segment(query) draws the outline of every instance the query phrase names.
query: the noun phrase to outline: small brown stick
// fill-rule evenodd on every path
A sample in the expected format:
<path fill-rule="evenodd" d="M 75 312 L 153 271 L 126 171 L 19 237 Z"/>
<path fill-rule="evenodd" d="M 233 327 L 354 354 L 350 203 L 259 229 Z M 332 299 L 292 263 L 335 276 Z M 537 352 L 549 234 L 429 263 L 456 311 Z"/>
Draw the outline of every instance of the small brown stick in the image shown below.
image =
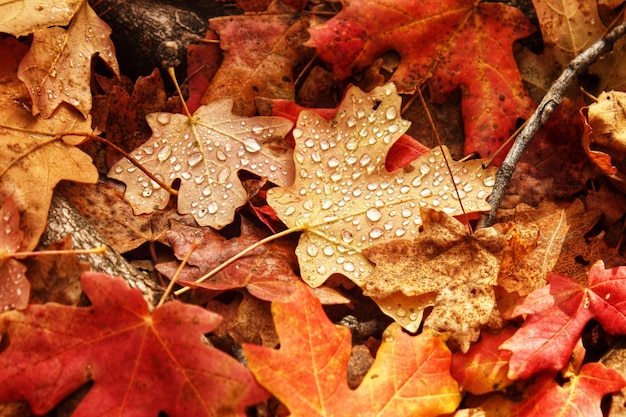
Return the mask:
<path fill-rule="evenodd" d="M 488 200 L 492 210 L 479 221 L 477 228 L 488 227 L 494 224 L 497 211 L 502 201 L 506 189 L 512 177 L 515 167 L 523 152 L 539 129 L 544 126 L 554 111 L 562 101 L 566 91 L 573 80 L 581 74 L 602 55 L 612 50 L 614 43 L 626 33 L 626 22 L 623 22 L 608 33 L 572 60 L 568 66 L 550 88 L 535 111 L 528 120 L 524 128 L 519 134 L 497 173 L 492 193 Z"/>

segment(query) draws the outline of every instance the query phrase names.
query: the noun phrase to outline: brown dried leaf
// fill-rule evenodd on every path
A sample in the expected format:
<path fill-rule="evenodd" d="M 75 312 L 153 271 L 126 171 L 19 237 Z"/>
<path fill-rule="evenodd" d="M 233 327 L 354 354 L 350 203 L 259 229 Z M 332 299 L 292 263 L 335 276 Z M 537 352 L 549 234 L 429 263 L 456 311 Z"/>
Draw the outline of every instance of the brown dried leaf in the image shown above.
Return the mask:
<path fill-rule="evenodd" d="M 19 251 L 24 234 L 19 227 L 20 220 L 18 210 L 13 198 L 10 196 L 5 200 L 0 209 L 0 312 L 14 308 L 21 309 L 26 308 L 29 299 L 30 285 L 25 276 L 26 268 L 22 263 L 13 258 L 8 258 L 7 255 L 13 254 Z"/>
<path fill-rule="evenodd" d="M 53 27 L 35 31 L 31 48 L 20 64 L 17 75 L 27 86 L 33 102 L 33 115 L 41 114 L 42 118 L 49 118 L 61 103 L 65 102 L 75 107 L 86 117 L 91 109 L 92 101 L 90 86 L 91 62 L 93 56 L 97 54 L 104 60 L 114 73 L 120 74 L 113 44 L 109 37 L 111 30 L 98 16 L 85 1 L 72 20 L 67 30 L 61 27 Z"/>
<path fill-rule="evenodd" d="M 452 161 L 447 150 L 432 149 L 403 169 L 390 173 L 385 169 L 385 159 L 390 148 L 408 128 L 410 123 L 400 117 L 401 98 L 397 94 L 393 83 L 374 89 L 367 94 L 355 87 L 348 90 L 333 120 L 326 120 L 316 113 L 306 110 L 301 112 L 293 135 L 297 145 L 294 152 L 297 175 L 293 186 L 269 189 L 266 200 L 288 227 L 304 229 L 296 250 L 303 279 L 312 287 L 320 286 L 332 273 L 342 273 L 360 286 L 366 283 L 373 266 L 363 255 L 362 251 L 373 244 L 400 238 L 410 238 L 418 235 L 421 222 L 419 207 L 435 207 L 450 214 L 461 215 L 461 211 L 451 176 L 454 180 L 466 212 L 488 210 L 489 206 L 485 200 L 493 186 L 495 167 L 483 171 L 480 160 L 459 163 Z M 443 157 L 450 161 L 451 174 Z"/>
<path fill-rule="evenodd" d="M 409 297 L 424 296 L 434 298 L 434 308 L 425 321 L 425 326 L 441 332 L 451 332 L 451 340 L 459 345 L 466 352 L 471 342 L 477 340 L 481 326 L 498 327 L 501 323 L 493 289 L 498 283 L 498 274 L 501 259 L 511 256 L 511 252 L 527 245 L 514 224 L 508 223 L 481 229 L 470 236 L 463 224 L 442 212 L 431 209 L 422 209 L 422 219 L 425 228 L 414 240 L 396 240 L 367 248 L 363 252 L 376 265 L 365 288 L 366 294 L 378 297 L 384 297 L 400 292 Z M 394 315 L 406 316 L 407 307 L 400 305 L 405 313 Z M 420 322 L 413 322 L 415 331 Z"/>
<path fill-rule="evenodd" d="M 256 113 L 254 98 L 259 97 L 295 100 L 295 89 L 293 84 L 295 67 L 307 61 L 313 50 L 302 47 L 302 43 L 308 38 L 309 19 L 295 14 L 257 14 L 253 15 L 218 17 L 210 20 L 210 25 L 220 36 L 220 46 L 225 51 L 224 60 L 203 97 L 201 103 L 206 104 L 219 98 L 229 97 L 234 99 L 233 113 L 240 115 L 252 115 Z"/>
<path fill-rule="evenodd" d="M 231 114 L 232 99 L 221 99 L 198 109 L 190 119 L 182 114 L 154 113 L 147 116 L 147 121 L 153 131 L 151 139 L 131 154 L 148 170 L 167 184 L 171 184 L 177 179 L 181 180 L 178 198 L 178 211 L 182 214 L 192 214 L 199 224 L 220 229 L 234 221 L 235 210 L 246 203 L 248 196 L 237 175 L 240 170 L 245 170 L 261 176 L 278 185 L 287 185 L 293 181 L 293 163 L 291 159 L 291 150 L 282 138 L 290 131 L 291 121 L 278 117 L 259 117 L 245 118 Z M 135 214 L 151 213 L 154 209 L 163 209 L 169 201 L 169 193 L 151 180 L 125 157 L 112 167 L 107 176 L 126 183 L 125 199 L 132 205 Z"/>

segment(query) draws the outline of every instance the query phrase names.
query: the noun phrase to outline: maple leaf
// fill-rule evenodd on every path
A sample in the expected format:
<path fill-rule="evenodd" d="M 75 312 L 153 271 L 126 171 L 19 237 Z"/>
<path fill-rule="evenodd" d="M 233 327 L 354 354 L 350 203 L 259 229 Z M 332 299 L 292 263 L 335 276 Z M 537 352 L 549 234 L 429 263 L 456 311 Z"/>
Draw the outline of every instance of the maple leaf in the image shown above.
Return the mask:
<path fill-rule="evenodd" d="M 109 38 L 111 30 L 107 24 L 99 18 L 86 1 L 83 1 L 67 29 L 56 27 L 41 29 L 34 32 L 31 48 L 20 64 L 17 76 L 26 84 L 33 102 L 32 110 L 34 115 L 40 114 L 44 118 L 49 118 L 61 103 L 65 102 L 75 107 L 86 117 L 91 109 L 92 101 L 90 86 L 91 62 L 93 55 L 98 54 L 115 74 L 119 74 L 119 69 L 114 50 L 113 44 Z"/>
<path fill-rule="evenodd" d="M 0 210 L 0 311 L 5 311 L 13 308 L 22 309 L 27 306 L 30 292 L 30 285 L 25 276 L 26 268 L 23 264 L 12 258 L 6 256 L 18 252 L 24 233 L 20 230 L 19 225 L 20 220 L 17 205 L 10 195 L 4 202 Z"/>
<path fill-rule="evenodd" d="M 184 268 L 178 280 L 179 284 L 215 290 L 225 290 L 246 287 L 251 294 L 261 299 L 270 301 L 287 297 L 293 292 L 293 287 L 298 278 L 294 271 L 298 265 L 293 251 L 295 246 L 290 240 L 273 241 L 263 245 L 227 267 L 207 280 L 196 284 L 194 280 L 207 273 L 244 249 L 265 237 L 264 232 L 242 217 L 241 233 L 239 237 L 228 239 L 209 229 L 186 226 L 174 222 L 167 234 L 168 240 L 178 259 L 183 259 L 191 250 L 195 242 L 202 242 L 189 257 L 188 264 L 195 267 Z M 169 262 L 155 265 L 158 271 L 171 278 L 178 268 L 178 262 Z"/>
<path fill-rule="evenodd" d="M 101 273 L 84 273 L 81 280 L 83 288 L 92 303 L 91 307 L 77 308 L 51 303 L 44 305 L 31 305 L 23 312 L 11 311 L 0 316 L 0 325 L 9 345 L 0 353 L 0 401 L 27 400 L 35 413 L 46 413 L 61 400 L 86 382 L 93 380 L 94 385 L 74 412 L 74 416 L 91 415 L 96 408 L 100 413 L 130 416 L 157 415 L 161 410 L 171 416 L 190 416 L 245 415 L 243 408 L 267 398 L 266 394 L 255 382 L 251 374 L 234 359 L 202 342 L 202 335 L 214 329 L 220 322 L 220 317 L 199 307 L 172 301 L 150 312 L 140 292 L 131 288 L 120 278 L 115 279 Z"/>
<path fill-rule="evenodd" d="M 434 416 L 454 411 L 460 402 L 460 395 L 457 384 L 449 375 L 451 356 L 442 339 L 426 333 L 416 336 L 410 336 L 402 332 L 400 326 L 393 324 L 385 331 L 382 344 L 378 351 L 376 360 L 359 387 L 352 391 L 348 386 L 346 374 L 351 348 L 350 332 L 345 328 L 334 325 L 326 316 L 318 300 L 301 284 L 287 302 L 272 302 L 272 313 L 281 345 L 279 351 L 245 343 L 243 349 L 250 368 L 259 382 L 288 407 L 293 416 L 338 416 L 342 415 L 381 416 L 394 416 L 407 415 Z"/>
<path fill-rule="evenodd" d="M 526 389 L 521 400 L 517 398 L 511 400 L 500 397 L 491 397 L 480 405 L 486 415 L 492 415 L 512 417 L 531 417 L 554 416 L 581 417 L 603 417 L 601 401 L 606 394 L 617 392 L 626 385 L 626 381 L 617 371 L 610 369 L 599 363 L 586 363 L 578 374 L 570 377 L 566 383 L 562 384 L 554 380 L 554 374 L 544 373 L 540 374 Z"/>
<path fill-rule="evenodd" d="M 529 294 L 512 312 L 513 316 L 526 315 L 525 322 L 515 335 L 503 343 L 499 348 L 511 351 L 509 376 L 511 379 L 526 378 L 542 370 L 560 371 L 569 359 L 585 325 L 592 319 L 598 321 L 609 334 L 626 334 L 626 328 L 626 280 L 626 267 L 618 267 L 605 270 L 603 262 L 599 261 L 590 269 L 587 289 L 571 278 L 553 273 L 549 278 L 549 285 Z"/>
<path fill-rule="evenodd" d="M 434 308 L 425 321 L 425 326 L 441 332 L 451 332 L 451 340 L 460 346 L 463 351 L 467 351 L 469 344 L 478 338 L 480 327 L 486 325 L 496 327 L 501 325 L 493 287 L 498 284 L 498 275 L 501 259 L 514 248 L 523 252 L 523 244 L 514 224 L 498 224 L 491 228 L 482 228 L 470 236 L 465 225 L 441 212 L 431 209 L 422 209 L 421 215 L 425 230 L 412 240 L 401 239 L 365 248 L 363 252 L 376 266 L 364 288 L 366 295 L 383 298 L 399 291 L 408 297 L 428 297 L 428 302 L 423 307 L 434 304 Z M 405 314 L 399 314 L 404 324 L 407 320 L 406 311 L 411 311 L 404 305 L 400 305 Z M 419 326 L 419 322 L 413 322 L 414 332 Z"/>
<path fill-rule="evenodd" d="M 385 168 L 385 159 L 389 150 L 410 125 L 399 116 L 401 99 L 392 84 L 373 89 L 367 94 L 355 87 L 348 90 L 333 120 L 326 120 L 314 111 L 301 111 L 293 134 L 296 144 L 294 155 L 297 175 L 292 186 L 268 189 L 267 202 L 286 225 L 303 231 L 296 250 L 303 280 L 313 287 L 319 286 L 333 273 L 342 273 L 359 285 L 364 285 L 373 267 L 361 252 L 373 244 L 417 235 L 421 226 L 420 207 L 434 207 L 451 214 L 461 215 L 461 211 L 451 175 L 454 180 L 466 212 L 484 211 L 489 207 L 485 200 L 493 184 L 494 167 L 483 171 L 480 159 L 459 164 L 452 161 L 447 150 L 432 149 L 401 170 L 389 174 Z M 450 175 L 444 157 L 450 161 Z"/>
<path fill-rule="evenodd" d="M 311 38 L 307 44 L 315 47 L 319 57 L 333 64 L 335 76 L 342 79 L 357 70 L 363 69 L 384 52 L 394 50 L 401 56 L 401 62 L 390 80 L 397 84 L 400 92 L 411 93 L 429 77 L 432 93 L 440 99 L 461 85 L 464 90 L 462 106 L 466 138 L 465 153 L 477 152 L 484 157 L 496 150 L 513 131 L 518 117 L 525 118 L 532 112 L 533 104 L 523 87 L 512 52 L 512 41 L 529 35 L 534 31 L 530 23 L 519 10 L 500 3 L 486 3 L 473 0 L 424 0 L 419 2 L 387 0 L 370 1 L 358 0 L 347 3 L 342 11 L 326 23 L 310 28 Z"/>
<path fill-rule="evenodd" d="M 181 180 L 178 201 L 178 211 L 182 214 L 191 214 L 200 225 L 221 228 L 234 220 L 235 210 L 246 202 L 247 194 L 236 174 L 241 169 L 267 178 L 275 184 L 286 185 L 293 181 L 293 164 L 291 160 L 291 150 L 281 139 L 291 128 L 290 121 L 277 117 L 257 117 L 247 118 L 232 115 L 232 99 L 221 99 L 208 105 L 199 107 L 191 119 L 181 114 L 159 113 L 150 114 L 146 118 L 153 132 L 151 139 L 131 153 L 145 168 L 168 184 L 172 184 L 176 178 Z M 169 199 L 169 193 L 151 180 L 125 157 L 114 165 L 107 175 L 126 183 L 125 199 L 132 205 L 135 214 L 149 213 L 156 209 L 164 209 Z"/>
<path fill-rule="evenodd" d="M 204 105 L 220 98 L 229 97 L 234 99 L 233 113 L 240 115 L 249 116 L 256 114 L 255 97 L 277 98 L 291 100 L 295 100 L 294 70 L 297 66 L 307 62 L 312 53 L 301 45 L 306 37 L 310 19 L 294 14 L 259 14 L 253 15 L 219 17 L 210 19 L 210 27 L 220 35 L 220 45 L 224 52 L 224 59 L 201 101 Z"/>
<path fill-rule="evenodd" d="M 11 38 L 5 38 L 0 43 L 0 51 L 5 58 L 0 69 L 0 77 L 6 86 L 0 99 L 0 106 L 3 110 L 0 114 L 0 146 L 3 150 L 0 154 L 0 201 L 12 194 L 21 214 L 20 227 L 25 235 L 20 247 L 20 251 L 27 251 L 35 248 L 46 225 L 48 212 L 54 187 L 62 179 L 81 182 L 97 182 L 98 174 L 89 156 L 74 146 L 82 142 L 84 137 L 66 135 L 59 139 L 58 134 L 75 131 L 80 132 L 91 132 L 89 119 L 85 120 L 74 112 L 66 105 L 61 105 L 49 119 L 33 116 L 28 107 L 29 100 L 27 90 L 16 75 L 18 63 L 27 51 L 26 46 Z"/>
<path fill-rule="evenodd" d="M 0 32 L 9 33 L 17 37 L 23 36 L 31 33 L 38 29 L 43 29 L 54 25 L 61 26 L 67 26 L 77 10 L 84 2 L 80 0 L 64 0 L 52 2 L 43 2 L 39 0 L 23 0 L 21 1 L 12 1 L 0 3 Z"/>

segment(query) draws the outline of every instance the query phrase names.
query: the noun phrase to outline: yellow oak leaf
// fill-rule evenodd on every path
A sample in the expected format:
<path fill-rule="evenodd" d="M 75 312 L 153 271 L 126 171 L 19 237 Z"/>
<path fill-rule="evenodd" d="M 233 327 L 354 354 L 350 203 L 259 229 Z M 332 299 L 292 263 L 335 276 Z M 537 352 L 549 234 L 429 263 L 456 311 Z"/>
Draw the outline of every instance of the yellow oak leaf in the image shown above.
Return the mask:
<path fill-rule="evenodd" d="M 453 162 L 446 148 L 430 150 L 403 169 L 390 173 L 385 168 L 385 159 L 390 148 L 409 127 L 409 122 L 400 117 L 401 99 L 392 83 L 365 93 L 355 87 L 348 90 L 333 120 L 326 120 L 315 112 L 306 110 L 300 113 L 293 135 L 296 143 L 294 154 L 296 177 L 292 186 L 269 189 L 267 197 L 268 203 L 289 228 L 300 228 L 303 232 L 296 250 L 303 279 L 312 287 L 320 286 L 332 273 L 342 273 L 360 286 L 366 283 L 373 266 L 362 253 L 370 245 L 400 238 L 411 238 L 417 235 L 421 226 L 420 207 L 436 208 L 452 215 L 461 215 L 460 200 L 466 212 L 476 212 L 490 209 L 485 200 L 489 194 L 494 181 L 495 168 L 483 169 L 481 159 L 463 163 Z M 451 174 L 445 160 L 449 161 Z"/>

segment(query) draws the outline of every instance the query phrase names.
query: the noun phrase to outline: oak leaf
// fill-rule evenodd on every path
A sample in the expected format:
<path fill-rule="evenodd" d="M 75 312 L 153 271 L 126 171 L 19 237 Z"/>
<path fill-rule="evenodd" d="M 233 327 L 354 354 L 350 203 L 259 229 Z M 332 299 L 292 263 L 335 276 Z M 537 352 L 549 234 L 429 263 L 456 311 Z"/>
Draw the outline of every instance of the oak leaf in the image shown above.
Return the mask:
<path fill-rule="evenodd" d="M 494 152 L 515 129 L 516 119 L 529 117 L 533 105 L 523 86 L 513 55 L 512 45 L 515 40 L 530 35 L 533 31 L 532 25 L 519 10 L 502 4 L 477 2 L 473 0 L 424 1 L 417 3 L 409 1 L 380 0 L 375 2 L 361 0 L 348 2 L 340 13 L 326 23 L 310 28 L 311 38 L 307 44 L 316 47 L 318 56 L 331 63 L 336 77 L 344 78 L 372 63 L 375 58 L 390 50 L 396 51 L 402 59 L 391 79 L 402 93 L 411 93 L 430 77 L 431 92 L 441 98 L 461 85 L 464 91 L 462 106 L 466 137 L 466 153 L 477 152 L 484 158 Z"/>
<path fill-rule="evenodd" d="M 346 373 L 351 350 L 350 332 L 345 328 L 334 325 L 326 316 L 319 302 L 301 285 L 287 302 L 272 302 L 272 313 L 281 344 L 279 351 L 245 343 L 243 349 L 250 368 L 259 382 L 288 407 L 293 416 L 337 416 L 350 415 L 373 416 L 401 416 L 409 415 L 434 416 L 455 411 L 461 399 L 458 386 L 449 374 L 451 355 L 443 340 L 426 332 L 418 336 L 408 336 L 397 324 L 392 324 L 384 333 L 383 342 L 377 353 L 376 360 L 359 387 L 353 390 L 348 387 Z"/>
<path fill-rule="evenodd" d="M 297 268 L 297 260 L 294 253 L 294 243 L 287 239 L 272 241 L 256 249 L 216 274 L 208 280 L 196 284 L 194 281 L 251 245 L 266 237 L 264 232 L 244 218 L 241 223 L 241 236 L 228 239 L 207 228 L 197 228 L 174 222 L 167 234 L 169 243 L 178 259 L 182 259 L 191 251 L 194 244 L 201 243 L 190 255 L 187 267 L 183 268 L 178 282 L 184 285 L 215 290 L 225 290 L 245 287 L 255 297 L 269 301 L 286 298 L 294 291 L 294 286 L 299 277 L 294 272 Z M 158 271 L 171 278 L 178 269 L 178 262 L 169 262 L 155 265 Z"/>
<path fill-rule="evenodd" d="M 489 209 L 486 199 L 493 184 L 494 167 L 483 171 L 480 159 L 459 164 L 451 160 L 447 150 L 432 149 L 403 169 L 390 174 L 385 168 L 385 161 L 388 151 L 408 127 L 409 123 L 400 117 L 400 99 L 392 83 L 365 93 L 355 87 L 349 89 L 333 120 L 326 120 L 314 111 L 301 111 L 293 134 L 296 144 L 294 155 L 297 176 L 292 186 L 268 189 L 267 201 L 286 225 L 303 231 L 296 250 L 303 279 L 312 287 L 320 286 L 332 273 L 342 273 L 361 287 L 365 284 L 373 267 L 361 252 L 373 244 L 417 235 L 421 226 L 420 207 L 435 207 L 451 214 L 460 215 L 459 196 L 467 213 Z M 443 157 L 450 161 L 451 174 Z"/>
<path fill-rule="evenodd" d="M 30 34 L 36 30 L 46 28 L 54 25 L 59 26 L 67 26 L 79 7 L 83 4 L 83 0 L 63 0 L 51 2 L 43 2 L 40 0 L 23 0 L 21 1 L 12 1 L 0 3 L 0 32 L 8 33 L 18 37 Z"/>
<path fill-rule="evenodd" d="M 435 306 L 423 324 L 427 327 L 442 332 L 451 332 L 451 341 L 460 346 L 464 352 L 468 350 L 470 343 L 477 340 L 481 326 L 499 327 L 501 323 L 494 290 L 498 283 L 498 274 L 502 258 L 513 255 L 522 256 L 526 244 L 513 224 L 498 224 L 490 228 L 483 228 L 470 235 L 465 225 L 441 212 L 431 209 L 422 209 L 423 232 L 411 240 L 401 239 L 365 248 L 363 252 L 376 266 L 364 287 L 366 295 L 382 298 L 400 292 L 409 298 L 427 297 L 429 302 L 423 307 L 430 305 Z M 403 326 L 414 313 L 420 318 L 421 312 L 412 311 L 402 304 L 403 315 L 396 312 L 394 316 L 399 316 Z M 413 322 L 413 331 L 418 329 L 420 322 Z"/>
<path fill-rule="evenodd" d="M 4 202 L 0 210 L 0 312 L 8 310 L 13 308 L 22 309 L 28 305 L 30 290 L 30 284 L 25 275 L 26 270 L 26 266 L 14 258 L 6 256 L 18 252 L 23 238 L 24 234 L 19 227 L 20 219 L 17 206 L 13 199 L 10 195 Z"/>
<path fill-rule="evenodd" d="M 201 103 L 206 104 L 220 98 L 232 98 L 234 102 L 233 111 L 236 115 L 250 116 L 256 113 L 254 98 L 261 97 L 295 100 L 294 73 L 295 69 L 310 60 L 311 51 L 301 45 L 307 37 L 307 30 L 310 20 L 297 14 L 257 14 L 253 15 L 218 17 L 210 20 L 210 27 L 220 35 L 220 45 L 224 52 L 224 59 L 202 98 Z"/>
<path fill-rule="evenodd" d="M 133 416 L 157 415 L 161 411 L 173 416 L 245 415 L 244 407 L 266 399 L 267 395 L 256 383 L 249 371 L 232 358 L 202 342 L 202 335 L 214 329 L 221 320 L 219 316 L 199 307 L 172 301 L 150 312 L 140 292 L 130 288 L 123 280 L 99 273 L 83 273 L 82 286 L 93 305 L 79 308 L 50 303 L 45 305 L 31 305 L 23 312 L 11 311 L 0 316 L 0 327 L 8 345 L 0 355 L 0 402 L 26 399 L 35 413 L 46 413 L 62 399 L 87 382 L 93 380 L 93 386 L 74 412 L 74 416 L 92 415 L 95 408 L 102 414 Z"/>
<path fill-rule="evenodd" d="M 549 285 L 529 294 L 512 312 L 513 316 L 526 315 L 525 322 L 515 335 L 503 343 L 499 348 L 512 351 L 509 367 L 509 379 L 527 378 L 543 370 L 558 372 L 565 366 L 586 324 L 592 319 L 598 321 L 609 334 L 626 334 L 626 267 L 620 267 L 605 269 L 602 261 L 598 261 L 591 269 L 588 276 L 588 287 L 586 288 L 573 279 L 563 275 L 551 274 L 549 278 Z"/>
<path fill-rule="evenodd" d="M 20 251 L 27 251 L 35 248 L 46 225 L 49 207 L 55 185 L 62 180 L 68 180 L 82 182 L 96 182 L 99 176 L 89 156 L 74 146 L 83 142 L 84 137 L 68 135 L 58 138 L 58 134 L 70 132 L 91 132 L 89 119 L 85 120 L 67 105 L 61 105 L 50 118 L 46 119 L 32 115 L 29 107 L 30 103 L 28 92 L 16 75 L 18 64 L 28 49 L 24 45 L 11 38 L 6 38 L 0 41 L 0 52 L 4 58 L 3 64 L 0 68 L 0 79 L 4 81 L 5 88 L 0 99 L 0 106 L 3 110 L 0 114 L 0 158 L 0 201 L 12 194 L 20 212 L 20 227 L 25 235 L 20 247 Z"/>
<path fill-rule="evenodd" d="M 91 62 L 94 55 L 98 54 L 115 74 L 120 74 L 113 44 L 109 37 L 111 30 L 107 24 L 99 18 L 86 1 L 83 1 L 67 29 L 56 27 L 41 29 L 34 32 L 31 48 L 18 67 L 18 77 L 27 85 L 33 104 L 32 110 L 34 115 L 40 114 L 44 118 L 49 118 L 58 106 L 63 102 L 75 107 L 86 117 L 91 109 L 92 101 L 90 86 Z"/>
<path fill-rule="evenodd" d="M 221 99 L 208 105 L 199 107 L 191 118 L 182 115 L 162 112 L 150 114 L 146 118 L 153 132 L 151 139 L 131 153 L 146 169 L 167 184 L 171 184 L 177 179 L 181 180 L 178 198 L 178 211 L 182 214 L 191 214 L 200 225 L 221 228 L 233 222 L 236 209 L 246 202 L 247 194 L 237 174 L 242 169 L 267 178 L 275 184 L 286 185 L 293 181 L 293 163 L 291 159 L 291 150 L 281 138 L 291 129 L 290 121 L 277 117 L 258 117 L 246 118 L 233 115 L 231 111 L 233 100 Z M 149 213 L 156 209 L 163 209 L 169 201 L 169 193 L 149 178 L 125 157 L 112 167 L 107 176 L 126 183 L 125 199 L 132 205 L 135 214 Z"/>

